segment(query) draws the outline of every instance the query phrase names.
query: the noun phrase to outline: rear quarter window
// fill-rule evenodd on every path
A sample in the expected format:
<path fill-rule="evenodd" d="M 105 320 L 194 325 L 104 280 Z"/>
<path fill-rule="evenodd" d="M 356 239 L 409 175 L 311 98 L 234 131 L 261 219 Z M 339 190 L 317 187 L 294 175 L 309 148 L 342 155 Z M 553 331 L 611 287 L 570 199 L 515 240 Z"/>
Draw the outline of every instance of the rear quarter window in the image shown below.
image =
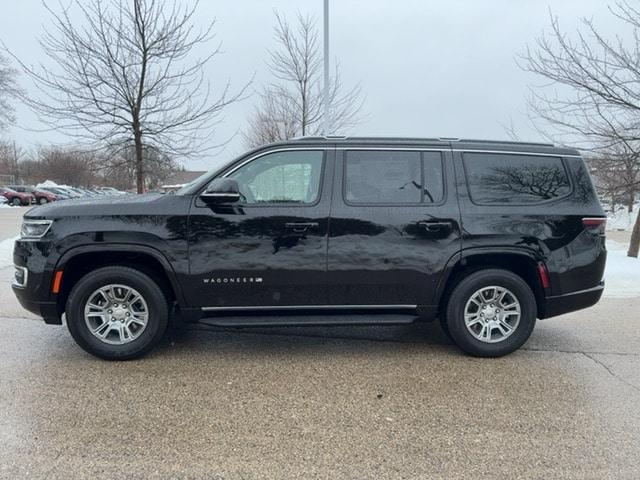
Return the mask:
<path fill-rule="evenodd" d="M 563 160 L 559 157 L 531 155 L 488 153 L 463 153 L 463 159 L 464 167 L 469 191 L 472 201 L 477 204 L 537 204 L 551 201 L 570 195 L 572 188 Z"/>

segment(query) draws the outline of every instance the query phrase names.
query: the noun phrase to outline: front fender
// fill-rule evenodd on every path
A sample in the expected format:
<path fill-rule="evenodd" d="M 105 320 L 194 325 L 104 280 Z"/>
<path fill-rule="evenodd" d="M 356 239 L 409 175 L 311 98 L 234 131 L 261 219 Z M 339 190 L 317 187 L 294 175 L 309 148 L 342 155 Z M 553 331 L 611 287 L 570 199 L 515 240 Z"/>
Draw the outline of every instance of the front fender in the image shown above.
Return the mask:
<path fill-rule="evenodd" d="M 81 245 L 73 247 L 65 251 L 59 258 L 55 266 L 54 270 L 63 270 L 69 261 L 79 255 L 90 253 L 110 253 L 117 252 L 136 253 L 150 256 L 157 260 L 163 268 L 176 295 L 176 299 L 180 305 L 185 305 L 185 300 L 183 292 L 174 267 L 164 254 L 159 250 L 150 246 L 131 243 L 102 243 L 91 245 Z"/>

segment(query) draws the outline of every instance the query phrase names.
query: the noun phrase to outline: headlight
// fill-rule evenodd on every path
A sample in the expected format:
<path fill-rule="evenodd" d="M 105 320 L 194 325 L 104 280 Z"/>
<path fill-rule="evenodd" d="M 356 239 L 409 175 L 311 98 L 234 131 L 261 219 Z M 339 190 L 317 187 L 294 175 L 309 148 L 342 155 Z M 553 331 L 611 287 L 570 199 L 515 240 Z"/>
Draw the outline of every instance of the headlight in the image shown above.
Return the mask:
<path fill-rule="evenodd" d="M 53 222 L 52 220 L 24 220 L 22 225 L 21 232 L 21 239 L 38 239 L 43 237 L 47 233 L 51 226 Z"/>

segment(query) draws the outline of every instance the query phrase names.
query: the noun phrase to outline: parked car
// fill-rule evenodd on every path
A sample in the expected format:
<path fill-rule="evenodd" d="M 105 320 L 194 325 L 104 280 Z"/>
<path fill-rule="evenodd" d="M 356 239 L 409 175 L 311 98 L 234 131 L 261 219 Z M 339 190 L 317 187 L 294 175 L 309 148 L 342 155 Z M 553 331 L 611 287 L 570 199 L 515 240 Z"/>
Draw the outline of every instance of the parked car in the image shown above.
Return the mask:
<path fill-rule="evenodd" d="M 106 194 L 111 195 L 124 195 L 128 193 L 120 190 L 116 189 L 112 187 L 98 187 L 97 189 Z"/>
<path fill-rule="evenodd" d="M 84 194 L 85 197 L 95 197 L 98 195 L 89 189 L 77 187 L 74 187 L 74 190 L 78 191 L 83 194 Z"/>
<path fill-rule="evenodd" d="M 92 196 L 90 195 L 85 191 L 81 188 L 77 187 L 66 186 L 65 184 L 64 188 L 74 193 L 79 197 L 77 198 L 84 198 Z"/>
<path fill-rule="evenodd" d="M 35 197 L 29 193 L 19 192 L 8 187 L 0 187 L 0 194 L 7 199 L 8 203 L 14 206 L 26 205 L 30 205 L 35 203 L 36 201 Z"/>
<path fill-rule="evenodd" d="M 70 196 L 68 192 L 64 192 L 64 191 L 56 187 L 44 186 L 39 186 L 38 189 L 52 194 L 56 196 L 58 200 L 65 200 L 70 199 L 75 197 Z"/>
<path fill-rule="evenodd" d="M 71 202 L 38 207 L 25 214 L 21 238 L 15 244 L 15 294 L 25 308 L 43 317 L 46 323 L 60 324 L 63 312 L 71 335 L 84 350 L 104 359 L 126 359 L 142 356 L 159 342 L 173 313 L 175 321 L 230 327 L 289 325 L 384 324 L 439 320 L 454 342 L 471 356 L 496 357 L 515 351 L 527 341 L 537 320 L 592 306 L 602 297 L 605 262 L 605 217 L 579 151 L 542 144 L 452 140 L 307 138 L 259 148 L 198 179 L 170 195 L 153 194 Z"/>
<path fill-rule="evenodd" d="M 6 205 L 8 202 L 7 198 L 3 197 L 5 196 L 0 195 L 0 205 Z"/>
<path fill-rule="evenodd" d="M 77 191 L 71 187 L 58 185 L 55 188 L 60 191 L 66 194 L 69 198 L 74 199 L 76 199 L 83 198 L 85 195 L 78 191 Z"/>
<path fill-rule="evenodd" d="M 35 187 L 20 185 L 10 185 L 9 188 L 19 192 L 25 193 L 29 193 L 35 197 L 35 202 L 39 204 L 44 204 L 55 201 L 58 199 L 56 195 L 52 193 L 47 191 L 34 188 Z"/>

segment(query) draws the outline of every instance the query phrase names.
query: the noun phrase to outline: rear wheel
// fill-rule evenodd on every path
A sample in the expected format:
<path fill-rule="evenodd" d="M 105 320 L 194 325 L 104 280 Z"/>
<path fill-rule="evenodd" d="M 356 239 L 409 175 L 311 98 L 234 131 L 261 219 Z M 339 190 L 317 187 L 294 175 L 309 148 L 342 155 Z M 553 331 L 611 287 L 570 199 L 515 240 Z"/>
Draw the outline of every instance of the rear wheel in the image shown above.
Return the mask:
<path fill-rule="evenodd" d="M 101 268 L 85 276 L 73 288 L 66 303 L 66 315 L 68 329 L 75 340 L 86 351 L 98 357 L 111 360 L 125 360 L 141 357 L 158 344 L 167 328 L 169 312 L 168 302 L 161 288 L 147 275 L 137 270 L 126 267 L 115 266 Z"/>
<path fill-rule="evenodd" d="M 41 197 L 38 202 L 40 205 L 44 205 L 44 204 L 48 203 L 48 201 L 46 197 Z"/>
<path fill-rule="evenodd" d="M 475 356 L 488 357 L 499 357 L 510 353 L 521 347 L 528 339 L 534 329 L 537 313 L 535 296 L 526 282 L 520 277 L 509 271 L 498 269 L 488 269 L 475 272 L 464 278 L 453 290 L 446 307 L 446 322 L 451 338 L 465 352 Z"/>
<path fill-rule="evenodd" d="M 21 204 L 21 202 L 19 198 L 15 197 L 11 200 L 11 204 L 14 206 L 20 206 Z"/>

